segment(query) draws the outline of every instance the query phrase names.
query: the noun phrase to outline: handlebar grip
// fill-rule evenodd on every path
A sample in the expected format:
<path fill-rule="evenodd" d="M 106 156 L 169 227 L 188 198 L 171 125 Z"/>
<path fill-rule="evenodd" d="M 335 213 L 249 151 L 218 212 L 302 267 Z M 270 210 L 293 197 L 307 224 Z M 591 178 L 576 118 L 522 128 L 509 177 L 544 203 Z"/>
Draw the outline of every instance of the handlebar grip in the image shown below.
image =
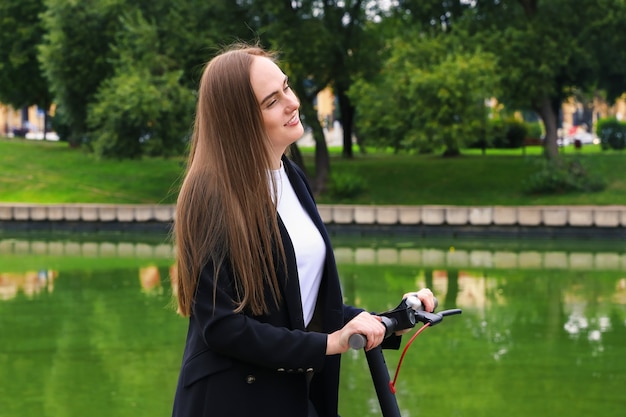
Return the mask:
<path fill-rule="evenodd" d="M 358 350 L 364 348 L 367 343 L 367 339 L 365 335 L 356 333 L 350 336 L 348 341 L 349 345 L 352 349 Z M 382 316 L 378 316 L 381 318 L 381 322 L 386 330 L 385 337 L 390 337 L 391 333 L 395 328 L 397 324 L 396 320 L 388 317 Z"/>
<path fill-rule="evenodd" d="M 367 339 L 364 335 L 355 333 L 350 336 L 348 341 L 349 343 L 350 348 L 357 350 L 363 349 L 367 343 Z"/>

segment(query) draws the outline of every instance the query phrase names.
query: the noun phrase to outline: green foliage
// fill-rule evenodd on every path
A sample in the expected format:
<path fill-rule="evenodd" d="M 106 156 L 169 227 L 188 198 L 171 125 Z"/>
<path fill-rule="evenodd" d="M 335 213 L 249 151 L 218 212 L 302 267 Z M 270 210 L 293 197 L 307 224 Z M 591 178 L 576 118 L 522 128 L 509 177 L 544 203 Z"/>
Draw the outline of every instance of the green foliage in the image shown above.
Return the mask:
<path fill-rule="evenodd" d="M 100 156 L 135 157 L 143 153 L 167 155 L 179 153 L 183 148 L 181 144 L 190 127 L 193 110 L 190 106 L 202 66 L 218 48 L 219 44 L 229 43 L 250 32 L 246 16 L 246 8 L 237 2 L 224 1 L 198 2 L 194 1 L 172 2 L 161 0 L 130 2 L 122 0 L 96 0 L 85 2 L 58 0 L 45 0 L 43 22 L 47 32 L 40 48 L 40 58 L 62 114 L 55 122 L 61 128 L 64 138 L 74 144 L 88 143 Z"/>
<path fill-rule="evenodd" d="M 343 171 L 345 172 L 333 172 L 330 177 L 328 188 L 329 195 L 338 202 L 342 202 L 349 201 L 358 197 L 364 193 L 367 189 L 367 183 L 364 178 L 354 173 Z"/>
<path fill-rule="evenodd" d="M 544 144 L 547 157 L 558 158 L 557 136 L 558 112 L 560 104 L 576 89 L 584 91 L 602 89 L 606 91 L 609 101 L 620 95 L 626 90 L 626 53 L 622 46 L 626 41 L 626 32 L 623 27 L 626 16 L 626 3 L 622 0 L 604 0 L 599 2 L 591 0 L 512 1 L 474 2 L 476 6 L 462 14 L 473 30 L 484 34 L 482 46 L 497 56 L 500 70 L 502 94 L 496 97 L 509 108 L 529 108 L 540 114 L 546 128 Z"/>
<path fill-rule="evenodd" d="M 528 121 L 524 124 L 526 124 L 527 134 L 527 138 L 536 139 L 538 139 L 544 136 L 544 131 L 543 124 L 539 121 L 534 121 L 530 122 Z"/>
<path fill-rule="evenodd" d="M 180 73 L 172 72 L 159 77 L 139 69 L 134 72 L 129 71 L 107 80 L 97 95 L 97 102 L 91 106 L 88 121 L 91 132 L 90 141 L 97 155 L 104 157 L 135 158 L 145 153 L 152 155 L 173 155 L 181 153 L 184 149 L 191 124 L 190 119 L 193 113 L 194 98 L 190 91 L 179 84 Z"/>
<path fill-rule="evenodd" d="M 610 149 L 623 150 L 626 146 L 626 123 L 620 121 L 615 117 L 599 119 L 596 126 L 596 135 L 600 138 L 602 149 Z"/>
<path fill-rule="evenodd" d="M 513 118 L 508 118 L 504 120 L 504 138 L 506 143 L 504 147 L 511 148 L 518 148 L 522 146 L 527 135 L 527 128 L 526 123 L 517 119 Z"/>
<path fill-rule="evenodd" d="M 39 15 L 43 5 L 43 0 L 3 0 L 0 4 L 0 53 L 0 101 L 18 108 L 35 104 L 47 110 L 51 103 L 52 97 L 45 78 L 39 64 L 36 45 L 41 42 L 44 31 Z"/>
<path fill-rule="evenodd" d="M 466 46 L 467 34 L 431 36 L 415 31 L 411 37 L 405 38 L 396 38 L 389 42 L 390 58 L 384 62 L 380 75 L 373 81 L 357 80 L 348 93 L 357 106 L 359 131 L 372 140 L 371 145 L 383 147 L 391 147 L 395 150 L 416 150 L 421 152 L 443 147 L 446 154 L 458 154 L 466 138 L 484 137 L 488 111 L 484 100 L 496 93 L 498 77 L 494 55 L 485 52 L 478 46 Z"/>
<path fill-rule="evenodd" d="M 55 103 L 63 109 L 63 122 L 68 136 L 61 138 L 73 144 L 81 144 L 87 134 L 87 110 L 101 83 L 113 74 L 111 46 L 119 23 L 119 16 L 123 9 L 124 0 L 100 0 L 87 2 L 59 0 L 44 0 L 45 7 L 42 16 L 42 21 L 46 31 L 43 42 L 39 46 L 39 59 L 54 96 Z"/>
<path fill-rule="evenodd" d="M 136 15 L 122 19 L 126 30 L 118 32 L 114 51 L 119 58 L 115 61 L 115 75 L 104 81 L 95 97 L 95 102 L 89 107 L 88 124 L 90 133 L 89 142 L 99 156 L 136 158 L 143 154 L 171 156 L 182 152 L 192 123 L 191 119 L 195 100 L 190 90 L 182 85 L 181 81 L 183 70 L 172 70 L 173 65 L 169 59 L 158 52 L 159 39 L 156 26 L 146 21 L 138 12 Z"/>
<path fill-rule="evenodd" d="M 558 161 L 544 160 L 534 161 L 536 165 L 535 172 L 528 177 L 524 184 L 525 192 L 529 194 L 553 194 L 577 192 L 595 192 L 602 191 L 606 186 L 605 180 L 601 177 L 590 172 L 583 164 L 580 160 L 562 160 Z"/>
<path fill-rule="evenodd" d="M 129 144 L 139 137 L 173 137 L 175 144 L 186 129 L 165 121 L 162 134 L 150 128 L 154 118 L 173 120 L 179 114 L 167 115 L 163 100 L 172 100 L 172 108 L 187 111 L 185 94 L 172 84 L 174 80 L 188 89 L 195 88 L 202 65 L 218 48 L 237 39 L 257 38 L 285 54 L 286 65 L 302 99 L 312 103 L 313 90 L 332 85 L 342 98 L 340 102 L 349 130 L 352 107 L 358 96 L 359 135 L 380 146 L 423 153 L 444 148 L 454 155 L 467 139 L 487 143 L 488 130 L 481 98 L 494 95 L 507 106 L 545 110 L 575 89 L 603 88 L 609 100 L 624 92 L 626 60 L 624 22 L 626 18 L 626 4 L 623 0 L 526 2 L 519 1 L 481 2 L 401 1 L 383 12 L 379 2 L 305 0 L 296 2 L 234 1 L 229 0 L 168 2 L 164 0 L 129 2 L 122 0 L 5 0 L 0 7 L 0 99 L 7 90 L 21 91 L 18 100 L 34 101 L 43 98 L 30 93 L 52 91 L 60 112 L 55 121 L 64 138 L 75 144 L 86 142 L 107 148 L 99 139 L 107 136 L 103 129 L 123 127 L 118 139 L 130 132 Z M 155 98 L 154 91 L 142 92 L 124 86 L 140 78 L 145 89 L 167 88 L 161 100 L 162 111 L 156 113 L 146 101 Z M 141 148 L 144 152 L 159 152 L 171 146 L 160 138 Z M 96 101 L 129 92 L 138 98 L 123 97 L 119 106 Z M 547 123 L 546 142 L 556 142 L 555 123 Z M 139 105 L 139 116 L 121 115 L 133 101 Z M 44 70 L 46 86 L 37 83 L 37 59 Z M 361 80 L 348 99 L 342 93 L 356 80 Z M 314 119 L 312 105 L 302 107 L 308 119 Z M 104 109 L 111 109 L 112 121 L 105 121 Z M 139 62 L 135 65 L 127 64 L 136 52 Z M 146 49 L 151 41 L 154 55 L 147 57 Z M 494 85 L 501 87 L 502 94 L 494 94 Z M 100 114 L 87 114 L 100 108 Z M 381 73 L 379 63 L 386 64 Z"/>

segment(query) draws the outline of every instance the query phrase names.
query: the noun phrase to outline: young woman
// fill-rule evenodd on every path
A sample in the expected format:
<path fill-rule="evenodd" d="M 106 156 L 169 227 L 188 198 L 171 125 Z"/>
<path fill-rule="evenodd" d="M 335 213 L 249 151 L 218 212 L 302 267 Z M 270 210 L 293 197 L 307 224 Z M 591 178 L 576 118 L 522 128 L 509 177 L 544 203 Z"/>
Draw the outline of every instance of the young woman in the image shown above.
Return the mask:
<path fill-rule="evenodd" d="M 207 63 L 200 83 L 195 125 L 187 171 L 178 199 L 175 226 L 178 277 L 176 287 L 179 313 L 189 317 L 188 334 L 173 409 L 173 417 L 210 416 L 337 417 L 340 354 L 348 350 L 348 337 L 356 332 L 367 336 L 366 350 L 382 344 L 385 330 L 379 318 L 362 310 L 344 305 L 332 247 L 303 172 L 285 156 L 286 149 L 304 134 L 299 117 L 299 102 L 271 53 L 255 46 L 237 45 L 226 50 Z M 434 309 L 434 299 L 429 289 L 414 292 L 430 312 Z"/>

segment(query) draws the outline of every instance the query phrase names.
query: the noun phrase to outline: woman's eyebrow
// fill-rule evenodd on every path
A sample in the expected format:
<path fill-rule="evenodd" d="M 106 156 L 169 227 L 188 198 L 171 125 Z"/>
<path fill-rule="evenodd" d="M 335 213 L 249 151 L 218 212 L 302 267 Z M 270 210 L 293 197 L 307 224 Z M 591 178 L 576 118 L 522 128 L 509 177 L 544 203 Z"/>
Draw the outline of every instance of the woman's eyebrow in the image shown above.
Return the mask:
<path fill-rule="evenodd" d="M 275 95 L 278 94 L 278 90 L 276 91 L 274 91 L 267 95 L 260 103 L 261 106 Z M 283 84 L 284 85 L 288 83 L 288 78 L 289 77 L 285 76 Z"/>

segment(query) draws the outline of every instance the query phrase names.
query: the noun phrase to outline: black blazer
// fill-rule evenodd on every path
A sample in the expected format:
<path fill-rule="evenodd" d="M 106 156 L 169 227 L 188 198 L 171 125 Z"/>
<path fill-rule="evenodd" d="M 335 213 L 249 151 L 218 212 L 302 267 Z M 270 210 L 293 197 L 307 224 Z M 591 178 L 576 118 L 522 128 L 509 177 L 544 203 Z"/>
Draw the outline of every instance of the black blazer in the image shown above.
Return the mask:
<path fill-rule="evenodd" d="M 325 356 L 327 334 L 339 329 L 362 310 L 344 305 L 334 256 L 328 234 L 317 210 L 310 188 L 302 171 L 288 159 L 282 158 L 288 177 L 301 203 L 319 230 L 326 244 L 326 258 L 316 312 L 321 328 L 320 332 L 305 331 L 295 255 L 290 238 L 279 216 L 279 226 L 287 260 L 287 276 L 281 266 L 277 271 L 282 293 L 282 304 L 277 308 L 270 302 L 270 313 L 255 317 L 249 313 L 234 314 L 232 301 L 234 297 L 230 272 L 225 264 L 221 269 L 215 293 L 212 265 L 206 266 L 202 271 L 198 286 L 196 300 L 190 320 L 183 359 L 173 409 L 173 417 L 251 417 L 307 417 L 308 397 L 312 401 L 320 417 L 337 417 L 340 355 Z"/>

